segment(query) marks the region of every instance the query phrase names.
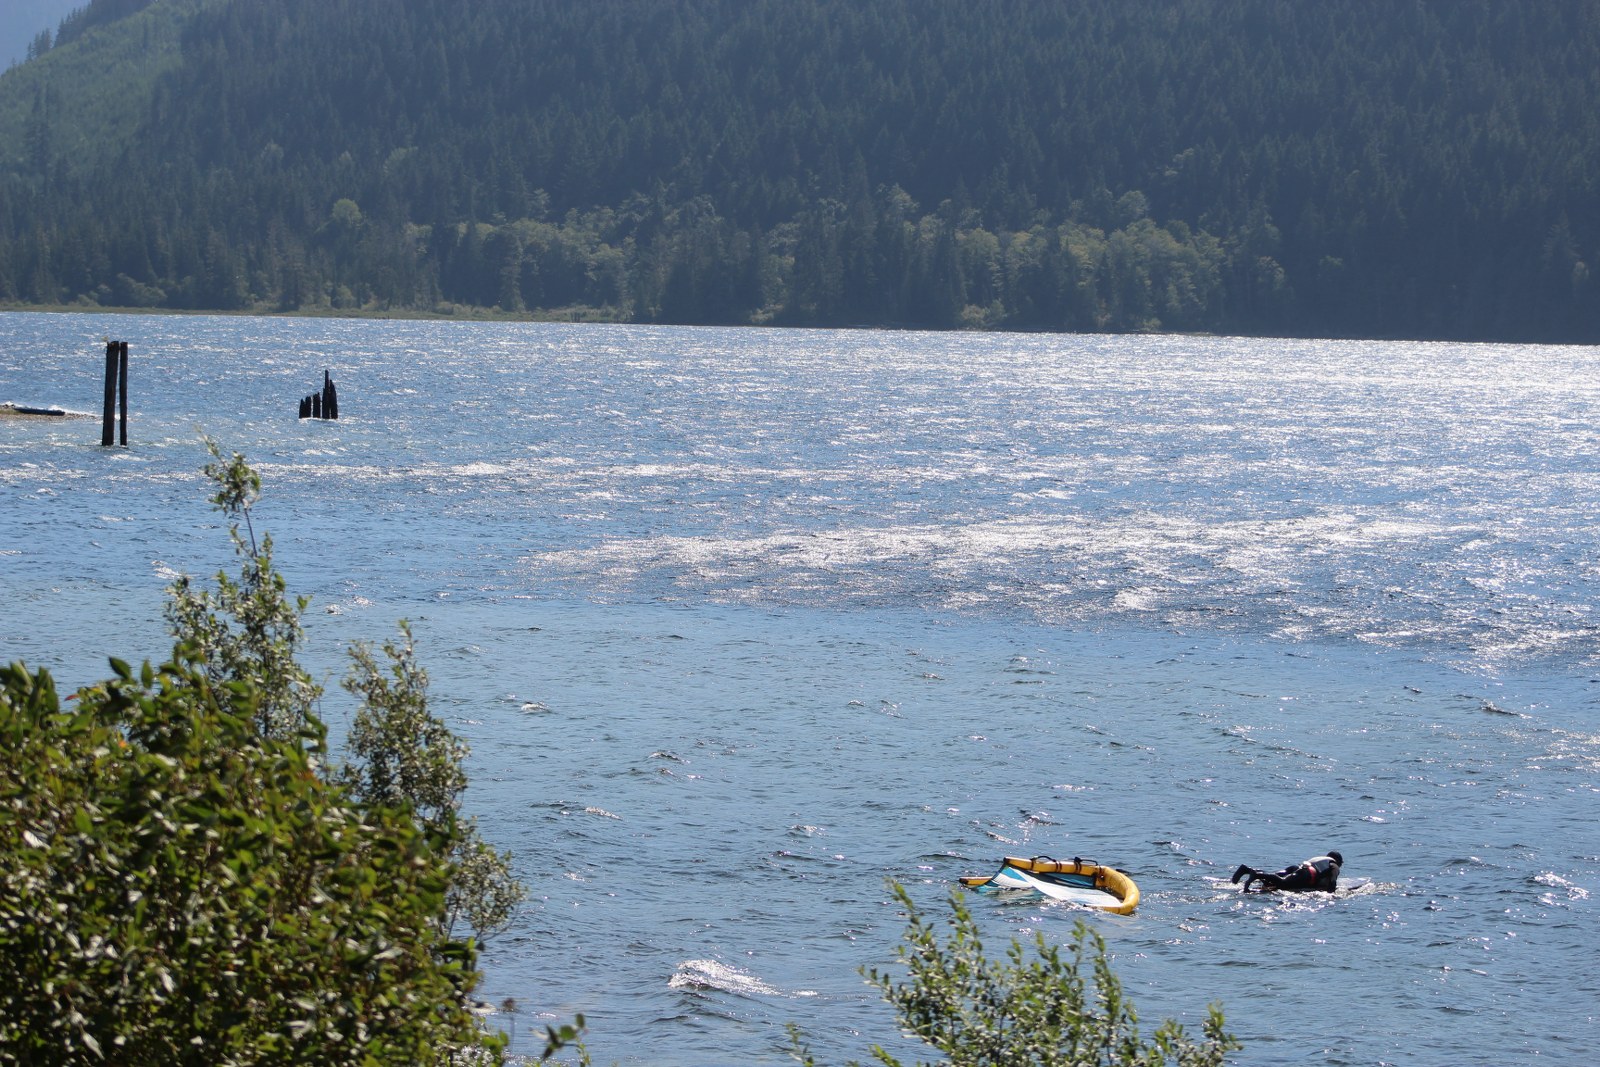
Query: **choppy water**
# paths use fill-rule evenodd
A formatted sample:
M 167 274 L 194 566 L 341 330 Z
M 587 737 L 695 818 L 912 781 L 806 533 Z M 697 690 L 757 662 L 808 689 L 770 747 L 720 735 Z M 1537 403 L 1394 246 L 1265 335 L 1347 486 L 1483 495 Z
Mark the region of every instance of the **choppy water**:
M 1591 963 L 1600 872 L 1597 580 L 1600 360 L 1592 349 L 1173 338 L 1051 337 L 0 314 L 0 399 L 97 411 L 106 333 L 132 345 L 132 449 L 100 449 L 97 421 L 0 421 L 0 657 L 50 666 L 67 685 L 99 676 L 105 654 L 160 656 L 162 589 L 178 571 L 207 575 L 228 564 L 226 537 L 204 500 L 197 425 L 257 462 L 268 488 L 258 514 L 295 589 L 312 593 L 310 660 L 331 681 L 323 711 L 337 725 L 349 710 L 336 684 L 345 644 L 414 619 L 437 705 L 474 746 L 472 804 L 489 838 L 513 850 L 535 899 L 486 958 L 485 999 L 520 1002 L 518 1049 L 544 1024 L 585 1012 L 597 1063 L 784 1063 L 791 1020 L 832 1063 L 896 1042 L 892 1015 L 856 972 L 890 965 L 904 924 L 883 883 L 896 877 L 935 912 L 960 874 L 986 872 L 1003 853 L 1093 856 L 1132 871 L 1145 896 L 1134 917 L 975 899 L 995 953 L 1010 935 L 1063 938 L 1090 917 L 1148 1026 L 1222 1001 L 1247 1063 L 1587 1062 L 1599 1038 L 1600 970 Z M 1243 900 L 1225 878 L 1239 862 L 1273 866 L 1339 847 L 1356 892 L 1331 900 Z M 294 408 L 330 369 L 341 392 L 339 423 L 297 422 Z

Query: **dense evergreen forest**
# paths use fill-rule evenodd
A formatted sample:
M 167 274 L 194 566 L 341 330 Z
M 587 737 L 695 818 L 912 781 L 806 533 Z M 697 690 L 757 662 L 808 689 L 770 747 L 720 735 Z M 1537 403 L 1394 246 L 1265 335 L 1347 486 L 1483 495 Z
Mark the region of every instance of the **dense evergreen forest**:
M 0 302 L 201 309 L 468 312 L 680 322 L 1429 337 L 1593 342 L 1600 339 L 1600 140 L 1600 0 L 506 0 L 95 0 L 66 21 L 51 47 L 0 77 Z

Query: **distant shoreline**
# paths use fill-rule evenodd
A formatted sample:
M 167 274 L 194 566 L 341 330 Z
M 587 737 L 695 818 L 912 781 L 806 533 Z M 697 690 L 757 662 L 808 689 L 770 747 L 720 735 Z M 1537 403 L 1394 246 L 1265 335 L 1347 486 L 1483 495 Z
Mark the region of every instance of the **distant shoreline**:
M 843 330 L 1011 335 L 1084 336 L 1160 336 L 1208 338 L 1234 336 L 1264 339 L 1556 347 L 1594 347 L 1592 342 L 1545 341 L 1390 334 L 1311 335 L 1294 333 L 1256 334 L 1220 334 L 1204 330 L 1086 331 L 962 327 L 935 327 L 888 323 L 864 323 L 812 326 L 759 322 L 720 324 L 657 322 L 638 322 L 614 314 L 612 309 L 583 307 L 515 312 L 462 305 L 431 309 L 348 309 L 320 308 L 285 310 L 264 308 L 221 310 L 67 304 L 41 305 L 0 302 L 0 314 L 11 313 L 166 316 L 171 317 L 224 317 L 485 323 L 537 323 L 600 324 L 664 327 L 795 330 Z
M 180 317 L 202 316 L 422 321 L 603 323 L 630 324 L 628 320 L 606 309 L 585 307 L 516 312 L 505 312 L 498 309 L 453 305 L 447 308 L 375 309 L 305 308 L 285 311 L 271 308 L 222 309 L 190 309 L 72 304 L 43 305 L 0 302 L 0 312 L 63 314 L 148 315 Z

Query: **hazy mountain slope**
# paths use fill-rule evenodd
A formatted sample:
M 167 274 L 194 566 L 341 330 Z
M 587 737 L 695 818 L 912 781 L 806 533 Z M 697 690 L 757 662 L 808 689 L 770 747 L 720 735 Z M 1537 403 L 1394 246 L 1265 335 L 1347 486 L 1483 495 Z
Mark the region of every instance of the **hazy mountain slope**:
M 5 0 L 0 5 L 0 70 L 23 60 L 30 45 L 42 31 L 49 30 L 53 35 L 63 17 L 83 4 L 86 0 Z
M 144 10 L 87 29 L 76 38 L 0 76 L 0 170 L 33 170 L 47 157 L 52 170 L 77 173 L 94 169 L 121 156 L 145 128 L 157 79 L 176 70 L 180 62 L 179 32 L 206 3 L 229 0 L 157 0 Z

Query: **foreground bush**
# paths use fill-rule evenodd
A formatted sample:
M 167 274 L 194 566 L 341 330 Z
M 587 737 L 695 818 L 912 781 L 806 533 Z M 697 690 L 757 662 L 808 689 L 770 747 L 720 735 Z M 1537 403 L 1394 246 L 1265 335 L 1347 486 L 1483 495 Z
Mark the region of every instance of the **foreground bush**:
M 294 738 L 263 737 L 255 728 L 260 696 L 248 683 L 214 686 L 195 662 L 181 656 L 157 669 L 114 663 L 115 678 L 81 693 L 75 708 L 63 709 L 48 674 L 13 665 L 0 672 L 0 969 L 0 1062 L 218 1065 L 223 1063 L 428 1064 L 481 1039 L 464 999 L 475 977 L 471 944 L 446 940 L 440 922 L 450 878 L 445 841 L 418 824 L 404 806 L 363 805 L 320 772 L 321 735 L 314 727 Z
M 472 1050 L 497 1060 L 504 1040 L 484 1032 L 468 1008 L 478 942 L 454 934 L 464 924 L 481 938 L 506 926 L 524 893 L 505 857 L 480 840 L 471 821 L 460 817 L 465 748 L 427 709 L 424 677 L 409 647 L 385 646 L 395 681 L 386 681 L 369 649 L 357 648 L 349 687 L 360 699 L 352 763 L 333 762 L 315 706 L 321 692 L 297 661 L 305 599 L 290 599 L 272 561 L 270 536 L 257 541 L 249 515 L 261 482 L 239 454 L 228 457 L 207 440 L 214 461 L 205 468 L 243 564 L 238 579 L 219 573 L 214 591 L 177 581 L 167 612 L 177 643 L 170 663 L 137 669 L 111 660 L 112 678 L 61 701 L 48 674 L 15 664 L 0 672 L 0 968 L 0 1063 L 424 1065 L 449 1062 Z M 551 1050 L 576 1040 L 582 1020 L 547 1035 Z
M 1071 946 L 1065 953 L 1038 933 L 1030 961 L 1021 942 L 1012 942 L 1003 961 L 985 956 L 975 921 L 959 895 L 952 897 L 951 933 L 947 942 L 921 915 L 903 886 L 892 886 L 908 913 L 908 926 L 897 956 L 910 973 L 904 984 L 873 968 L 866 976 L 896 1009 L 903 1032 L 939 1050 L 956 1067 L 1220 1067 L 1227 1053 L 1242 1046 L 1225 1030 L 1221 1008 L 1212 1005 L 1198 1043 L 1176 1022 L 1168 1019 L 1147 1040 L 1141 1036 L 1133 1004 L 1124 997 L 1100 936 L 1081 921 L 1075 925 Z M 880 1046 L 873 1047 L 873 1058 L 886 1067 L 900 1067 L 900 1061 Z M 815 1063 L 792 1027 L 795 1057 L 810 1067 Z

